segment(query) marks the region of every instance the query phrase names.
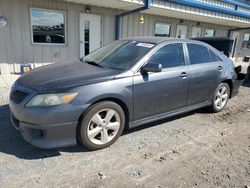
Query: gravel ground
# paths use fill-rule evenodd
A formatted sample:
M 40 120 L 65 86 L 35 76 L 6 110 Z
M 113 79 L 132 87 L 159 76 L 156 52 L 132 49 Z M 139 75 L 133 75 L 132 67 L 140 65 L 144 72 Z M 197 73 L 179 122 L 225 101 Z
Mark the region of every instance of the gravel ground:
M 160 121 L 127 131 L 124 134 L 115 144 L 108 148 L 98 151 L 89 151 L 80 146 L 76 146 L 67 148 L 52 150 L 42 150 L 34 147 L 25 142 L 17 131 L 10 124 L 8 107 L 3 100 L 0 105 L 0 187 L 117 187 L 159 187 L 224 187 L 249 188 L 250 182 L 250 83 L 245 82 L 240 89 L 240 94 L 230 100 L 226 108 L 222 112 L 215 114 L 208 113 L 205 109 L 202 109 L 173 118 Z
M 2 87 L 4 88 L 0 88 L 0 105 L 5 104 L 7 103 L 10 90 L 10 88 L 8 87 Z

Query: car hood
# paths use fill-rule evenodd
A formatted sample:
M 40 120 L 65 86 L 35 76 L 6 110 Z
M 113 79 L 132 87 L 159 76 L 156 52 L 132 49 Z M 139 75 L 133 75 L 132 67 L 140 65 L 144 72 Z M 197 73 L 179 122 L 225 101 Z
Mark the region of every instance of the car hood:
M 19 78 L 17 82 L 25 87 L 29 88 L 38 92 L 55 92 L 59 90 L 63 90 L 74 87 L 98 82 L 112 79 L 118 74 L 122 72 L 121 70 L 115 70 L 96 66 L 81 62 L 82 61 L 76 61 L 71 63 L 59 63 L 38 68 L 31 71 L 25 74 Z

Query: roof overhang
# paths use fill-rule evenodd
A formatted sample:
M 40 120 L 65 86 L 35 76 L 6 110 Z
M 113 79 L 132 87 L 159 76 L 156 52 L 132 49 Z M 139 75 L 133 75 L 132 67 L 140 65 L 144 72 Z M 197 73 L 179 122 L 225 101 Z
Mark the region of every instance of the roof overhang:
M 203 9 L 199 9 L 183 5 L 182 6 L 172 3 L 171 2 L 170 6 L 160 6 L 153 4 L 150 9 L 141 12 L 148 14 L 157 15 L 181 19 L 191 20 L 193 21 L 210 23 L 228 26 L 241 28 L 245 27 L 249 27 L 250 19 L 247 19 L 235 16 L 225 14 L 211 11 L 208 11 Z M 71 2 L 88 5 L 109 8 L 118 9 L 128 11 L 144 6 L 143 1 L 141 0 L 63 0 L 61 1 Z
M 62 1 L 78 3 L 78 4 L 82 4 L 95 6 L 109 8 L 124 10 L 132 10 L 140 7 L 144 5 L 143 2 L 139 1 L 136 0 L 132 2 L 129 0 L 62 0 Z
M 148 14 L 164 16 L 181 19 L 190 20 L 194 21 L 201 22 L 216 24 L 234 27 L 238 27 L 240 28 L 245 27 L 249 27 L 250 23 L 250 19 L 248 22 L 243 20 L 237 20 L 237 18 L 233 17 L 233 19 L 229 17 L 227 18 L 221 18 L 215 14 L 205 11 L 206 14 L 205 14 L 200 11 L 190 11 L 184 10 L 178 9 L 180 10 L 176 10 L 169 8 L 170 9 L 163 7 L 155 7 L 153 4 L 150 9 L 143 11 L 144 13 Z

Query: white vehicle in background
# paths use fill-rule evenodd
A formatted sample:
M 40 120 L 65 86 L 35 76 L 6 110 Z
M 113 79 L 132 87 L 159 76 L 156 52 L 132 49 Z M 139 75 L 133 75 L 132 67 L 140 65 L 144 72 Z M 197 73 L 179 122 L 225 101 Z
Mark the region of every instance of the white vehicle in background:
M 234 62 L 233 58 L 230 57 L 233 52 L 231 51 L 233 51 L 232 46 L 233 48 L 233 40 L 227 37 L 195 37 L 190 39 L 201 41 L 207 43 L 215 48 L 221 52 Z M 250 82 L 250 62 L 249 65 L 247 69 L 247 75 L 240 73 L 242 69 L 242 67 L 240 66 L 235 67 L 235 70 L 240 78 L 241 79 L 245 78 L 249 80 Z M 250 57 L 250 56 L 246 56 L 247 60 L 242 60 L 248 62 Z
M 250 62 L 247 70 L 247 78 L 250 82 Z

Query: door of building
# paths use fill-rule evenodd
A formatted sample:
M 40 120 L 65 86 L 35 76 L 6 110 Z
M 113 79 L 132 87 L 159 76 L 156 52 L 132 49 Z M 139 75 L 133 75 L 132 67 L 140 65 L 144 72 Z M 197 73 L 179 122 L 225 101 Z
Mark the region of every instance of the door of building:
M 185 25 L 177 25 L 176 36 L 176 38 L 186 38 L 187 36 L 187 26 Z
M 201 37 L 201 28 L 199 27 L 193 27 L 192 30 L 192 36 L 190 37 Z
M 235 32 L 232 32 L 231 38 L 233 41 L 232 49 L 231 52 L 230 57 L 233 58 L 235 57 L 237 43 L 239 38 L 239 32 L 237 31 L 233 31 Z
M 87 55 L 101 46 L 101 16 L 92 14 L 80 14 L 80 54 L 80 58 L 85 56 Z

